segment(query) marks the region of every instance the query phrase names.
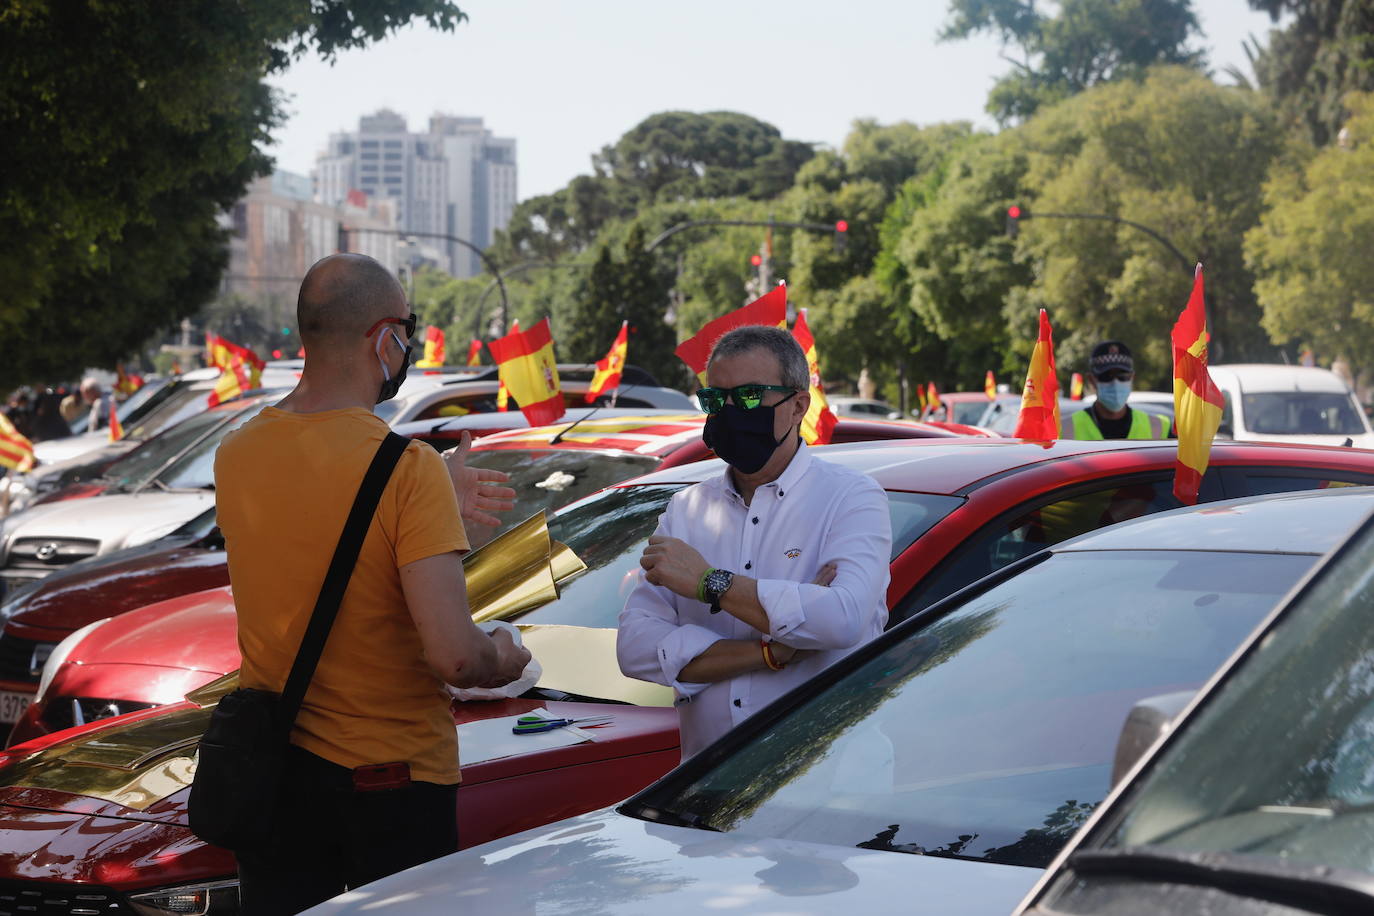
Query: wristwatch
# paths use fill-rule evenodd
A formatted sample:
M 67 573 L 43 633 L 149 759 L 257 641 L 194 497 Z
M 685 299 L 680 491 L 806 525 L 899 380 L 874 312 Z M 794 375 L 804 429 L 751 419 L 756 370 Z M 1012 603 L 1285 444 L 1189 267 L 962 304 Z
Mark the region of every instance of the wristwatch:
M 705 601 L 710 605 L 709 610 L 712 614 L 721 612 L 720 599 L 733 583 L 734 573 L 723 569 L 713 569 L 706 575 L 702 590 Z

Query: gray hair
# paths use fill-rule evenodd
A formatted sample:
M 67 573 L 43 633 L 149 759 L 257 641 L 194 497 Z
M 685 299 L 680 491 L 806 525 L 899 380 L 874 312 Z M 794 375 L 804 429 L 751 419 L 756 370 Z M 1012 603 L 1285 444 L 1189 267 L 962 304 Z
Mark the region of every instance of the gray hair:
M 764 351 L 771 355 L 779 366 L 781 383 L 785 386 L 804 391 L 810 388 L 810 370 L 804 353 L 793 335 L 787 331 L 777 327 L 757 325 L 737 328 L 725 334 L 715 343 L 708 360 L 708 366 L 719 357 L 732 357 L 758 350 Z

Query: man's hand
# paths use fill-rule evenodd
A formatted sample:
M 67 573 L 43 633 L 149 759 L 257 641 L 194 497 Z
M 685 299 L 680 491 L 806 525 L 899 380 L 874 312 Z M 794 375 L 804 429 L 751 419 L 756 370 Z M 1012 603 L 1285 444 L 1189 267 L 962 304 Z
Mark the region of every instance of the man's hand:
M 487 688 L 499 688 L 520 678 L 531 658 L 531 654 L 527 649 L 515 645 L 510 633 L 502 627 L 488 634 L 497 651 L 497 664 L 493 677 L 479 686 Z
M 703 575 L 710 567 L 698 551 L 680 539 L 655 535 L 650 538 L 639 564 L 646 570 L 645 578 L 652 584 L 664 587 L 683 597 L 696 599 L 698 587 Z
M 502 519 L 490 513 L 510 511 L 514 508 L 515 491 L 509 487 L 499 485 L 509 480 L 509 474 L 496 470 L 467 468 L 466 460 L 472 441 L 470 432 L 464 430 L 459 445 L 443 454 L 459 503 L 461 515 L 466 526 L 479 526 L 494 530 L 485 533 L 489 535 L 502 524 Z M 475 543 L 483 542 L 482 532 L 472 532 L 477 536 L 469 538 Z

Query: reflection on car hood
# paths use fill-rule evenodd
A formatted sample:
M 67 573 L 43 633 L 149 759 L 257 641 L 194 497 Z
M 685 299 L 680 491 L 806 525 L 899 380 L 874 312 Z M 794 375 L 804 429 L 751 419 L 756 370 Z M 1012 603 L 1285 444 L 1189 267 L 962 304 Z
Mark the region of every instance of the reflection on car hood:
M 814 914 L 898 912 L 947 916 L 1009 912 L 1040 875 L 1037 869 L 703 831 L 648 823 L 606 809 L 505 838 L 433 861 L 347 893 L 308 911 L 313 916 L 385 912 L 392 916 L 448 916 L 458 910 L 471 916 L 505 916 L 510 913 L 653 914 L 660 916 L 722 912 Z
M 40 467 L 63 461 L 110 446 L 108 430 L 96 430 L 98 431 L 38 442 L 34 448 L 35 457 L 40 463 Z
M 75 538 L 99 540 L 101 554 L 121 547 L 140 544 L 169 533 L 214 504 L 214 494 L 209 491 L 166 492 L 151 490 L 135 494 L 113 494 L 84 499 L 37 505 L 10 519 L 5 530 L 9 543 L 18 538 Z

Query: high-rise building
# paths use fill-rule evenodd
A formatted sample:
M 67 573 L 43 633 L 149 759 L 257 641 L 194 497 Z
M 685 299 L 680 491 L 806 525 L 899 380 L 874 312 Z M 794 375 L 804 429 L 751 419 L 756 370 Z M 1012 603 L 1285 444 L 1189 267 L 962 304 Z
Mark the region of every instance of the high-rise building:
M 331 206 L 346 199 L 350 191 L 360 190 L 373 199 L 390 199 L 396 201 L 398 224 L 403 231 L 457 236 L 483 249 L 491 244 L 496 230 L 506 227 L 516 203 L 515 139 L 494 137 L 479 118 L 436 115 L 430 120 L 429 133 L 410 133 L 403 117 L 387 109 L 360 119 L 358 132 L 331 134 L 327 150 L 318 157 L 315 175 L 316 199 Z M 471 276 L 481 272 L 480 258 L 462 246 L 437 240 L 425 240 L 444 254 L 449 263 L 442 265 L 457 277 Z

